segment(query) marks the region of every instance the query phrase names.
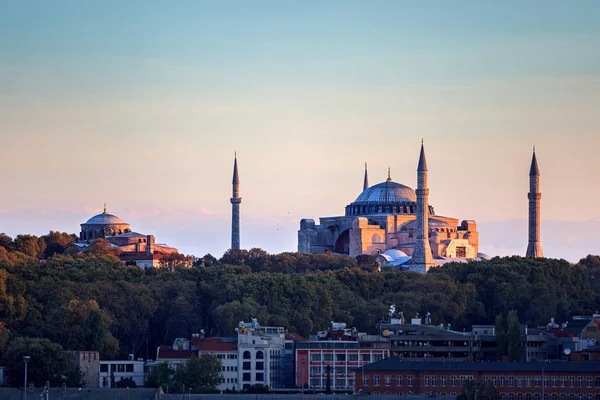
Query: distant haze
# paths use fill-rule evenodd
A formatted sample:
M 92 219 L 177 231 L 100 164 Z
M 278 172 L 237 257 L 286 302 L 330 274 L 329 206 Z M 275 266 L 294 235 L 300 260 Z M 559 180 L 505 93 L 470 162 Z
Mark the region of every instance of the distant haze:
M 527 243 L 527 190 L 532 147 L 535 143 L 541 172 L 542 240 L 545 255 L 575 261 L 590 253 L 598 254 L 600 181 L 598 177 L 600 136 L 600 1 L 493 2 L 309 1 L 150 2 L 0 1 L 0 158 L 3 168 L 0 202 L 0 231 L 14 236 L 18 233 L 44 234 L 51 229 L 79 233 L 79 226 L 108 203 L 108 211 L 126 220 L 136 232 L 148 233 L 188 254 L 220 256 L 230 245 L 231 177 L 234 151 L 238 152 L 241 184 L 242 248 L 260 247 L 270 252 L 295 251 L 300 218 L 340 215 L 361 191 L 364 162 L 368 162 L 371 185 L 385 180 L 388 166 L 394 180 L 415 188 L 419 141 L 424 137 L 429 171 L 430 201 L 438 214 L 478 221 L 481 251 L 491 255 L 524 254 Z

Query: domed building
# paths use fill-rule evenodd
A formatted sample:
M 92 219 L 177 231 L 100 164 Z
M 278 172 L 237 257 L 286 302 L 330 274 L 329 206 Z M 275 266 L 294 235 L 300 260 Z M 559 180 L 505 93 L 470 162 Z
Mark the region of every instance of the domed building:
M 475 221 L 437 215 L 433 206 L 427 203 L 428 187 L 421 190 L 425 196 L 423 216 L 419 222 L 418 213 L 418 192 L 406 185 L 392 181 L 389 170 L 387 180 L 369 187 L 366 165 L 363 190 L 354 201 L 347 205 L 343 216 L 321 217 L 318 226 L 313 219 L 302 219 L 298 233 L 298 252 L 316 253 L 331 252 L 353 256 L 364 255 L 382 255 L 379 259 L 393 265 L 410 264 L 420 231 L 422 237 L 426 236 L 429 245 L 420 243 L 418 253 L 430 253 L 427 263 L 443 264 L 447 259 L 458 260 L 478 259 L 478 234 Z M 420 174 L 427 171 L 422 147 L 423 171 L 419 170 Z
M 148 235 L 134 232 L 130 229 L 130 225 L 117 216 L 108 213 L 105 204 L 103 213 L 95 215 L 81 225 L 80 240 L 72 245 L 81 250 L 85 249 L 97 239 L 106 239 L 115 248 L 120 250 L 119 256 L 123 262 L 134 262 L 139 266 L 143 268 L 158 267 L 163 256 L 168 254 L 177 253 L 177 249 L 165 244 L 157 244 L 153 235 Z

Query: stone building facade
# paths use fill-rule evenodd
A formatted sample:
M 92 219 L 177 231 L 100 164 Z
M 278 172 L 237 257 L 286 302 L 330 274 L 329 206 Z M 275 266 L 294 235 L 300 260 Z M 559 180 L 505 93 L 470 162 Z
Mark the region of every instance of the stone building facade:
M 352 256 L 385 254 L 389 250 L 399 251 L 406 255 L 408 260 L 416 254 L 423 256 L 422 260 L 414 266 L 424 271 L 434 264 L 440 264 L 448 260 L 464 259 L 477 259 L 479 255 L 479 236 L 476 223 L 472 220 L 461 220 L 436 214 L 433 206 L 428 203 L 427 168 L 423 146 L 421 152 L 418 170 L 418 187 L 417 191 L 405 185 L 393 181 L 389 173 L 386 181 L 369 187 L 366 168 L 362 193 L 345 208 L 345 215 L 319 218 L 319 225 L 312 219 L 302 219 L 298 233 L 298 251 L 312 253 L 333 252 Z

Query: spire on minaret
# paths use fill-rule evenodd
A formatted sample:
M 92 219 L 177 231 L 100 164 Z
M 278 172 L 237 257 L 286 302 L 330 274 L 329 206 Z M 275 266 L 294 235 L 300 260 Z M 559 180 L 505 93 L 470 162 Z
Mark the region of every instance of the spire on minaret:
M 535 145 L 533 148 L 533 154 L 531 166 L 530 171 L 530 176 L 539 176 L 540 174 L 537 161 L 535 150 Z
M 103 213 L 106 214 L 107 214 L 107 207 L 105 202 L 104 204 L 104 208 Z
M 542 196 L 540 192 L 540 175 L 534 145 L 532 160 L 530 170 L 530 190 L 528 194 L 529 204 L 528 234 L 529 238 L 526 257 L 533 257 L 537 258 L 544 257 L 541 242 L 541 232 L 540 228 L 541 212 L 541 198 Z
M 232 184 L 232 197 L 230 201 L 232 205 L 232 226 L 231 249 L 240 249 L 240 204 L 242 200 L 239 194 L 239 187 L 240 183 L 238 171 L 237 160 L 237 154 L 235 151 L 234 156 L 234 166 Z
M 425 274 L 429 268 L 435 266 L 429 241 L 429 229 L 428 224 L 429 212 L 428 197 L 429 193 L 428 182 L 428 173 L 423 142 L 421 142 L 421 149 L 417 171 L 418 180 L 416 194 L 416 220 L 417 224 L 416 233 L 416 238 L 412 257 L 410 261 L 411 269 Z
M 423 138 L 421 144 L 421 150 L 418 165 L 417 171 L 427 171 L 427 165 L 425 153 L 424 149 Z
M 367 163 L 365 162 L 364 180 L 363 187 L 363 191 L 364 191 L 369 188 L 368 176 L 367 167 Z

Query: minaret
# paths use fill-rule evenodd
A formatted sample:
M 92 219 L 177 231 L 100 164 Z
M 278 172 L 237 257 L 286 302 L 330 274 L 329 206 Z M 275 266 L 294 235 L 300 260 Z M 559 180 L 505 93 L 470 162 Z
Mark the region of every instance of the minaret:
M 428 171 L 423 143 L 422 141 L 420 156 L 417 171 L 418 178 L 416 194 L 417 199 L 416 216 L 417 225 L 416 234 L 416 241 L 412 257 L 410 263 L 415 271 L 425 273 L 429 268 L 434 266 L 434 263 L 429 241 L 428 228 L 428 218 L 429 214 L 428 203 L 428 197 L 429 193 L 428 184 Z
M 239 180 L 237 162 L 237 154 L 235 154 L 234 161 L 233 179 L 232 182 L 233 189 L 232 198 L 230 199 L 232 206 L 232 230 L 231 245 L 231 249 L 240 249 L 240 214 L 239 212 L 240 208 L 240 204 L 242 200 L 239 196 Z
M 367 164 L 365 161 L 365 169 L 364 176 L 363 191 L 364 191 L 369 188 L 368 175 L 367 168 Z
M 531 257 L 540 258 L 544 257 L 541 244 L 540 227 L 540 203 L 541 199 L 540 186 L 540 175 L 534 146 L 532 161 L 530 169 L 530 192 L 528 193 L 529 205 L 529 220 L 528 224 L 529 236 L 529 241 L 526 254 L 526 257 Z

